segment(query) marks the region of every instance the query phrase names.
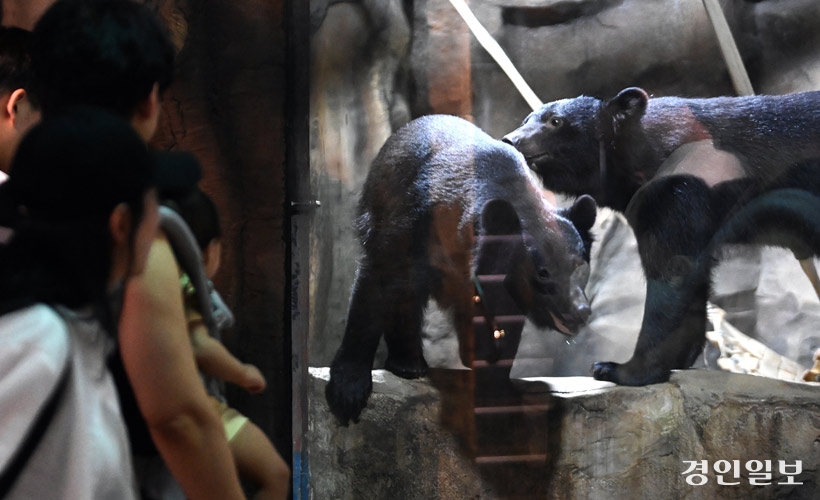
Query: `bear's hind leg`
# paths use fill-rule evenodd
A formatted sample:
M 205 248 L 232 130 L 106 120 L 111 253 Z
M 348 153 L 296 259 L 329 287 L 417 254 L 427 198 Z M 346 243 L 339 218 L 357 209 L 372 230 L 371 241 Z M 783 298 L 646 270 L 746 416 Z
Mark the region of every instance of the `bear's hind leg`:
M 422 336 L 423 317 L 429 294 L 429 271 L 420 264 L 404 282 L 394 282 L 390 284 L 391 291 L 386 294 L 385 301 L 391 302 L 391 313 L 385 326 L 385 340 L 388 352 L 385 367 L 389 371 L 400 377 L 408 379 L 415 379 L 426 375 L 428 371 L 428 366 L 423 355 Z

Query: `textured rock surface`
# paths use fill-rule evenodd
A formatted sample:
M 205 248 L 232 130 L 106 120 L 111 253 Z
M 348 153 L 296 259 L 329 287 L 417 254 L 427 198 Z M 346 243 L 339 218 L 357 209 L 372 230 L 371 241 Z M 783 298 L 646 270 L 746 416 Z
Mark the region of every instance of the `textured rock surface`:
M 560 435 L 551 494 L 554 498 L 612 498 L 620 492 L 630 491 L 630 498 L 679 498 L 696 499 L 731 498 L 790 498 L 811 499 L 820 494 L 820 386 L 782 382 L 760 377 L 702 370 L 675 372 L 670 383 L 638 388 L 623 387 L 556 393 L 557 414 L 561 415 L 561 422 L 549 422 Z M 750 460 L 773 460 L 773 478 L 770 486 L 751 486 L 743 464 Z M 740 480 L 737 486 L 720 486 L 712 466 L 717 460 L 741 460 Z M 683 460 L 708 460 L 707 483 L 702 486 L 689 486 L 682 474 L 687 468 Z M 802 461 L 803 470 L 796 480 L 805 484 L 797 486 L 776 485 L 785 480 L 777 471 L 777 460 Z
M 439 393 L 426 381 L 409 381 L 400 379 L 385 371 L 373 371 L 374 390 L 365 413 L 359 423 L 341 428 L 329 412 L 324 397 L 324 388 L 329 375 L 327 368 L 310 368 L 310 425 L 308 434 L 310 469 L 310 490 L 312 499 L 344 500 L 381 499 L 409 500 L 418 499 L 490 499 L 496 497 L 482 481 L 470 461 L 462 455 L 453 436 L 439 425 Z
M 505 489 L 530 480 L 544 484 L 546 493 L 525 498 L 577 499 L 660 498 L 814 499 L 820 495 L 820 385 L 789 383 L 759 377 L 698 370 L 676 372 L 669 383 L 640 388 L 617 387 L 585 378 L 541 379 L 543 390 L 552 387 L 552 410 L 543 425 L 549 429 L 552 452 L 551 471 L 539 468 L 518 474 L 506 485 L 489 482 L 485 468 L 478 468 L 462 455 L 451 435 L 439 426 L 439 393 L 425 381 L 404 381 L 382 371 L 374 371 L 374 393 L 360 423 L 340 428 L 328 412 L 323 396 L 327 369 L 311 369 L 310 483 L 312 499 L 505 499 Z M 747 460 L 773 460 L 772 485 L 751 487 L 744 466 Z M 712 466 L 717 460 L 741 460 L 740 474 L 737 486 L 719 486 Z M 708 460 L 707 482 L 702 486 L 688 485 L 682 473 L 687 469 L 684 460 Z M 784 480 L 776 460 L 802 461 L 802 471 L 795 480 L 804 484 L 791 486 L 775 484 Z

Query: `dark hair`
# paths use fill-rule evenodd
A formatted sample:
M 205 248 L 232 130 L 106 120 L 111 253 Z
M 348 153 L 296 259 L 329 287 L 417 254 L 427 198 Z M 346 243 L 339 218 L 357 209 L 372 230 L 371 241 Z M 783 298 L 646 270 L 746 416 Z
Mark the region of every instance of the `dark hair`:
M 0 26 L 0 92 L 9 92 L 21 88 L 26 90 L 32 102 L 37 106 L 37 102 L 30 88 L 32 79 L 30 61 L 31 32 L 17 27 Z
M 221 232 L 218 209 L 212 199 L 197 187 L 195 187 L 185 194 L 163 202 L 178 213 L 186 223 L 193 234 L 199 246 L 203 251 L 212 241 L 221 238 Z
M 13 163 L 13 174 L 0 188 L 0 221 L 6 241 L 0 238 L 0 305 L 7 310 L 38 302 L 76 307 L 92 304 L 105 304 L 111 265 L 112 240 L 109 226 L 109 215 L 118 204 L 125 203 L 132 212 L 132 235 L 143 215 L 145 195 L 154 185 L 154 157 L 137 134 L 125 120 L 102 110 L 76 109 L 36 124 L 22 140 Z
M 34 28 L 31 52 L 35 91 L 39 98 L 45 116 L 72 106 L 81 105 L 100 106 L 130 119 L 139 103 L 149 96 L 154 84 L 158 83 L 161 91 L 170 85 L 173 75 L 174 48 L 165 30 L 156 17 L 145 5 L 131 0 L 60 0 L 53 4 L 44 14 Z

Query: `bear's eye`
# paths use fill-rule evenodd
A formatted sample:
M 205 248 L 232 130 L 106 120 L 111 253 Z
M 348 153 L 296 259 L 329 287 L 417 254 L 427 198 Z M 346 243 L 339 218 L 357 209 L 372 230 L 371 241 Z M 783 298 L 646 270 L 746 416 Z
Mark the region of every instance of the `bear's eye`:
M 556 128 L 561 127 L 559 126 L 563 125 L 564 121 L 562 118 L 555 116 L 551 118 L 550 118 L 549 122 L 548 122 L 551 127 Z
M 543 267 L 542 267 L 538 269 L 537 274 L 538 278 L 544 280 L 548 279 L 550 278 L 550 274 L 547 268 Z

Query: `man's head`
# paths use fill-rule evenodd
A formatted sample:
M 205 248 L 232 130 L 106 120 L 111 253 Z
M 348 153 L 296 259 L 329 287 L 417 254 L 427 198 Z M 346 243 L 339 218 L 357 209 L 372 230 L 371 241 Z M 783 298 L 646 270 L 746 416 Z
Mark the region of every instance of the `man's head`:
M 49 116 L 78 105 L 101 107 L 128 119 L 145 139 L 151 138 L 156 128 L 159 109 L 159 95 L 170 84 L 173 74 L 174 48 L 158 19 L 145 5 L 131 0 L 60 0 L 47 10 L 34 28 L 31 52 L 34 87 L 42 105 L 43 114 Z
M 35 123 L 39 120 L 39 105 L 31 90 L 30 51 L 31 33 L 20 28 L 2 26 L 0 30 L 0 172 L 8 172 L 12 157 L 23 134 Z

